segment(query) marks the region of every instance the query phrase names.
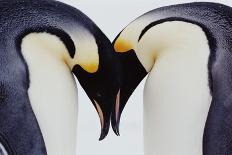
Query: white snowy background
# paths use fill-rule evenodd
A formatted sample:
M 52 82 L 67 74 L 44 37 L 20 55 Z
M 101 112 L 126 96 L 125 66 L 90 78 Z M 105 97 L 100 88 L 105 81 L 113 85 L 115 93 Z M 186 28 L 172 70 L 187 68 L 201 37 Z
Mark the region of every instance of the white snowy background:
M 143 124 L 142 120 L 143 114 L 143 100 L 142 102 L 144 81 L 140 85 L 136 90 L 130 99 L 123 113 L 121 120 L 120 130 L 121 136 L 119 137 L 115 136 L 111 129 L 106 139 L 100 142 L 98 140 L 100 133 L 100 125 L 97 113 L 81 87 L 78 83 L 79 100 L 78 137 L 78 155 L 143 155 L 143 130 L 142 128 Z M 152 10 L 158 7 L 174 4 L 190 2 L 195 2 L 192 0 L 59 0 L 65 3 L 69 4 L 79 9 L 93 20 L 108 37 L 112 41 L 117 34 L 127 25 L 133 20 L 137 17 L 150 10 Z M 208 0 L 208 2 L 218 2 L 232 6 L 232 0 Z

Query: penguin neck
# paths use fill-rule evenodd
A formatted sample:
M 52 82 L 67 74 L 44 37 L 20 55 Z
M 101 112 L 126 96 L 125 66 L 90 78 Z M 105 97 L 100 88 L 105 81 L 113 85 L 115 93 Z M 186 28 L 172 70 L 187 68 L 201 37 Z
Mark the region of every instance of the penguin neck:
M 189 23 L 181 22 L 167 22 L 150 29 L 147 35 L 142 38 L 141 41 L 148 42 L 152 41 L 152 45 L 148 46 L 143 51 L 150 49 L 150 56 L 144 58 L 141 53 L 136 53 L 141 62 L 148 71 L 152 67 L 145 86 L 144 93 L 144 143 L 145 155 L 202 155 L 202 146 L 204 129 L 211 101 L 210 89 L 208 79 L 208 60 L 210 52 L 206 35 L 200 27 Z M 149 60 L 149 63 L 142 63 L 151 58 L 154 60 Z M 149 66 L 152 61 L 153 67 Z
M 29 70 L 30 86 L 28 92 L 31 105 L 34 113 L 36 117 L 43 136 L 47 151 L 47 154 L 52 155 L 76 155 L 76 143 L 77 121 L 77 93 L 76 84 L 70 69 L 66 64 L 66 60 L 68 56 L 67 50 L 62 42 L 56 36 L 45 33 L 31 33 L 23 38 L 21 47 L 24 58 L 27 64 Z

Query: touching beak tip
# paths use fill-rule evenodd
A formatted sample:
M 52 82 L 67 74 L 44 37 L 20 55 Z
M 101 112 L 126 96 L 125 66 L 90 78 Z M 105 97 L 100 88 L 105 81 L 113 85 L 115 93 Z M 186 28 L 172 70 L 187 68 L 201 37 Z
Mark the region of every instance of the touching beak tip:
M 93 100 L 97 111 L 100 119 L 101 125 L 101 132 L 100 136 L 99 141 L 103 140 L 107 135 L 109 131 L 109 127 L 110 123 L 108 121 L 108 117 L 105 115 L 104 114 L 99 104 L 96 100 Z M 120 116 L 120 89 L 119 89 L 117 94 L 116 97 L 114 110 L 113 117 L 111 117 L 112 121 L 112 126 L 114 133 L 118 136 L 120 136 L 119 130 Z M 109 115 L 112 116 L 112 115 L 113 114 Z

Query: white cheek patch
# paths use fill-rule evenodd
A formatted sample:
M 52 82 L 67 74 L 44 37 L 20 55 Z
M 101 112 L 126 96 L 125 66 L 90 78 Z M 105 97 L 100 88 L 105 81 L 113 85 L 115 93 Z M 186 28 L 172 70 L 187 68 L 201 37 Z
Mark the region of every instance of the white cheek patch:
M 138 58 L 143 65 L 147 72 L 149 72 L 152 68 L 154 64 L 156 59 L 160 56 L 161 56 L 166 53 L 165 52 L 169 51 L 176 55 L 176 57 L 182 58 L 181 57 L 182 53 L 177 51 L 180 51 L 184 49 L 184 51 L 189 53 L 189 56 L 194 56 L 194 54 L 197 54 L 197 50 L 196 53 L 189 52 L 187 51 L 192 51 L 192 49 L 201 48 L 208 49 L 208 41 L 204 32 L 199 26 L 190 23 L 178 21 L 174 21 L 170 22 L 166 22 L 161 24 L 159 24 L 153 27 L 148 30 L 137 44 L 135 48 L 136 54 Z
M 210 54 L 210 50 L 207 38 L 204 32 L 199 26 L 185 22 L 175 21 L 171 22 L 166 22 L 151 28 L 144 35 L 141 39 L 136 48 L 136 53 L 140 61 L 149 73 L 144 90 L 144 142 L 145 154 L 149 155 L 154 153 L 168 155 L 178 155 L 182 154 L 195 155 L 202 155 L 202 142 L 205 125 L 212 98 L 208 84 L 208 59 Z
M 52 56 L 62 61 L 69 62 L 71 58 L 70 59 L 69 53 L 67 49 L 63 43 L 57 36 L 44 32 L 40 33 L 31 33 L 24 37 L 22 41 L 22 45 L 21 46 L 23 54 L 26 52 L 24 51 L 30 51 L 30 53 L 36 52 L 41 49 L 46 49 L 47 52 L 43 52 L 41 55 L 41 59 L 43 57 Z M 29 54 L 28 56 L 30 56 Z
M 93 35 L 88 31 L 83 28 L 80 28 L 79 31 L 74 30 L 70 32 L 71 37 L 74 42 L 76 48 L 76 52 L 74 58 L 70 63 L 71 68 L 72 67 L 77 64 L 78 64 L 86 71 L 90 73 L 93 73 L 97 71 L 99 66 L 99 60 L 98 47 L 96 43 L 96 41 Z
M 5 149 L 1 143 L 0 144 L 0 155 L 8 155 L 7 151 Z
M 77 106 L 78 101 L 76 85 L 75 81 L 68 64 L 71 60 L 68 52 L 61 40 L 57 37 L 53 35 L 46 33 L 31 33 L 23 38 L 21 47 L 24 58 L 27 64 L 29 70 L 30 86 L 28 92 L 30 101 L 32 108 L 37 120 L 44 139 L 47 151 L 48 154 L 53 155 L 63 154 L 66 155 L 76 155 L 77 112 L 78 107 Z

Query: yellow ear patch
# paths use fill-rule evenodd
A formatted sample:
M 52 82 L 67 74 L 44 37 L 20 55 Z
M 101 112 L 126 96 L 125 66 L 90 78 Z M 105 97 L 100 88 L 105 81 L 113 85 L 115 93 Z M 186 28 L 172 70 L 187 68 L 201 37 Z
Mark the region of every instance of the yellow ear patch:
M 132 45 L 127 41 L 122 39 L 117 39 L 114 45 L 114 48 L 116 52 L 126 52 L 132 49 Z
M 97 62 L 95 63 L 81 64 L 80 65 L 83 69 L 89 73 L 93 73 L 97 72 L 98 68 L 98 64 L 99 65 Z

